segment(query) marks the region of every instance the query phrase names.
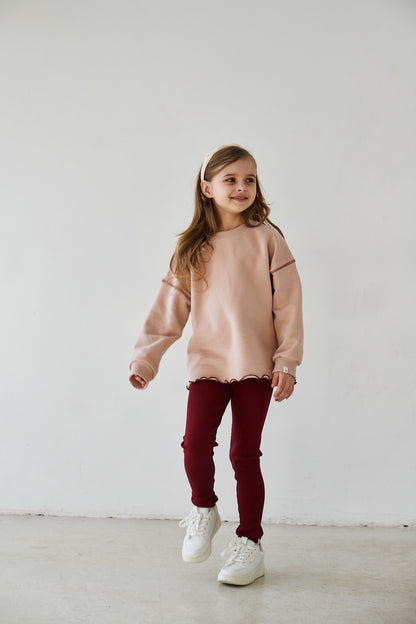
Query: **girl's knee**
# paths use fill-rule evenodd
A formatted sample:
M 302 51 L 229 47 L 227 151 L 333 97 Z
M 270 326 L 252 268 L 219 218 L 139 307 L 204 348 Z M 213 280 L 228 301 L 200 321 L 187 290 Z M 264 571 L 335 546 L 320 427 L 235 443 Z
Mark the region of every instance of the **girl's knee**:
M 234 469 L 241 466 L 248 465 L 258 464 L 262 453 L 259 448 L 255 450 L 251 449 L 239 449 L 231 448 L 229 453 L 229 457 L 232 465 Z
M 204 437 L 198 436 L 188 436 L 183 436 L 183 440 L 180 446 L 186 451 L 195 454 L 202 454 L 200 455 L 208 454 L 213 455 L 214 451 L 214 447 L 218 446 L 217 440 L 211 441 L 207 441 Z

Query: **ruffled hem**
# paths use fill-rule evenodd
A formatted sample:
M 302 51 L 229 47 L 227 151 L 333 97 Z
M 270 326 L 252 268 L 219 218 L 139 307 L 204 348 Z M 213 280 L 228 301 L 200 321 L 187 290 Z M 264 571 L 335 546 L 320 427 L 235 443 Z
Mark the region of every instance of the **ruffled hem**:
M 213 376 L 209 377 L 202 376 L 197 378 L 196 380 L 190 380 L 187 385 L 186 387 L 189 392 L 190 385 L 196 381 L 201 380 L 213 380 L 217 381 L 221 383 L 231 383 L 241 381 L 248 378 L 265 379 L 273 380 L 271 376 L 267 374 L 261 376 L 261 377 L 255 374 L 248 374 L 250 375 L 246 375 L 239 379 L 235 379 L 227 380 L 222 381 L 216 377 Z

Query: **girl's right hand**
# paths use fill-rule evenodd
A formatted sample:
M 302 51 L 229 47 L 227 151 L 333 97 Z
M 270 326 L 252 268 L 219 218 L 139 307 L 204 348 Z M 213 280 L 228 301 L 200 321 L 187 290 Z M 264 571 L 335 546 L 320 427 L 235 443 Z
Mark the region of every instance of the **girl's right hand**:
M 146 382 L 142 377 L 138 375 L 134 375 L 134 377 L 143 387 L 146 383 Z

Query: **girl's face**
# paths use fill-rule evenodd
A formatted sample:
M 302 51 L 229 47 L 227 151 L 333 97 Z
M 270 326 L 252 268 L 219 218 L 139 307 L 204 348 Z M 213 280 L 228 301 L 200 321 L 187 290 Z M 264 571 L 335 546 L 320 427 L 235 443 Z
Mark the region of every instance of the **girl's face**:
M 215 175 L 210 182 L 203 180 L 201 183 L 201 189 L 205 196 L 212 198 L 215 205 L 223 222 L 229 223 L 233 221 L 235 216 L 235 222 L 239 221 L 238 217 L 240 213 L 247 209 L 254 202 L 256 195 L 256 176 L 257 172 L 255 164 L 251 158 L 242 158 L 226 166 Z

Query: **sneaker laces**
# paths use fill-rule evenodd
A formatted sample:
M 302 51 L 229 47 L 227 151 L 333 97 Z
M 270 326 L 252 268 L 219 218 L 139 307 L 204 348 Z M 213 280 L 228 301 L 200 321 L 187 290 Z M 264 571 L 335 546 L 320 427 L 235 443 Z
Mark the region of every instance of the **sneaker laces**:
M 180 527 L 187 527 L 187 534 L 192 536 L 196 536 L 205 537 L 208 527 L 209 513 L 200 513 L 197 509 L 193 509 L 188 516 L 180 521 L 179 524 Z
M 258 549 L 258 546 L 254 544 L 254 545 L 248 542 L 246 544 L 240 539 L 237 537 L 232 539 L 228 547 L 221 553 L 221 557 L 228 557 L 226 563 L 229 564 L 233 562 L 245 564 L 249 561 L 253 561 L 254 556 Z

